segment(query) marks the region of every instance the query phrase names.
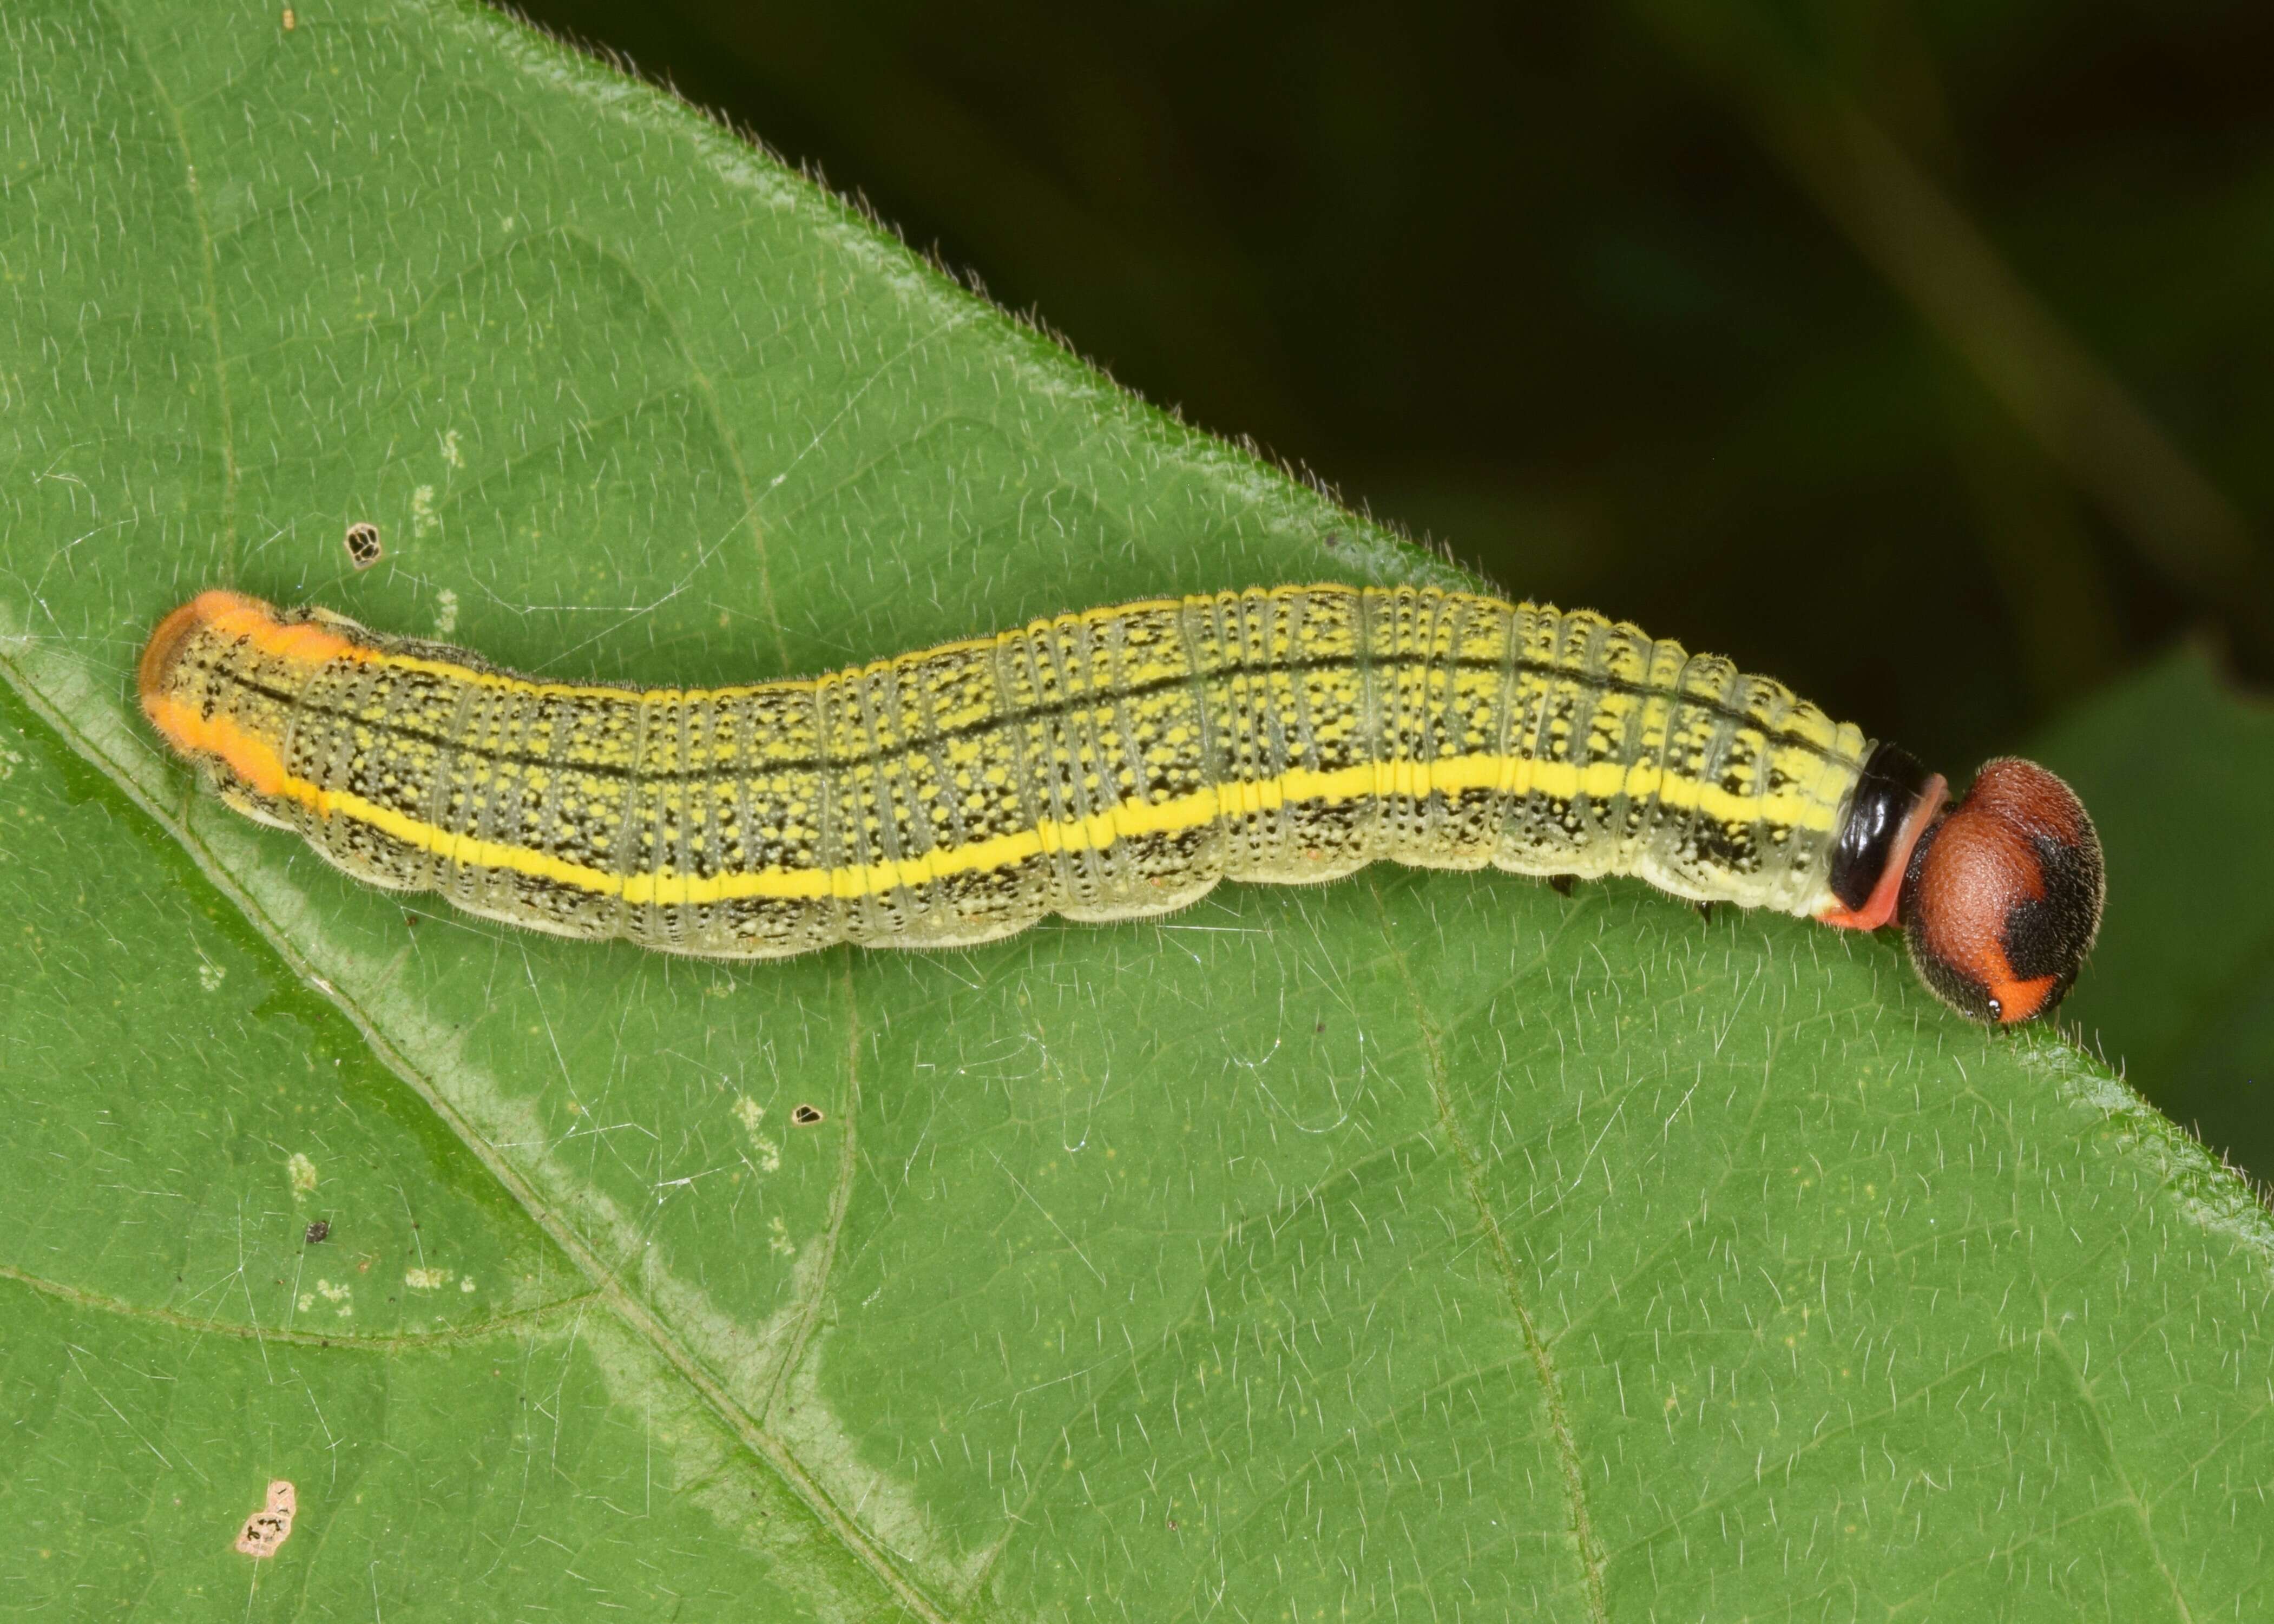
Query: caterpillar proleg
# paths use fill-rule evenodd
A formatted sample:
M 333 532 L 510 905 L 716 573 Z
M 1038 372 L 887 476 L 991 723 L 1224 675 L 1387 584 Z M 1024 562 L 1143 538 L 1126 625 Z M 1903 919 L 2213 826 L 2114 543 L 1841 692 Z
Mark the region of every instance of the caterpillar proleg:
M 2050 1011 L 2069 987 L 2097 928 L 2103 887 L 2097 839 L 2067 786 L 2029 763 L 1993 762 L 1955 811 L 1939 778 L 1769 680 L 1597 615 L 1432 589 L 1310 585 L 1143 601 L 1073 613 L 808 680 L 704 689 L 646 688 L 531 680 L 448 645 L 382 635 L 318 607 L 282 612 L 233 591 L 206 591 L 162 620 L 140 659 L 139 690 L 148 720 L 238 811 L 297 832 L 344 872 L 386 888 L 438 891 L 467 912 L 557 934 L 727 959 L 782 957 L 843 941 L 925 949 L 975 944 L 1016 932 L 1051 912 L 1085 921 L 1145 917 L 1187 906 L 1222 881 L 1323 882 L 1376 861 L 1553 876 L 1632 875 L 1673 894 L 1874 929 L 1901 920 L 1927 984 L 1967 1014 L 2011 1024 Z

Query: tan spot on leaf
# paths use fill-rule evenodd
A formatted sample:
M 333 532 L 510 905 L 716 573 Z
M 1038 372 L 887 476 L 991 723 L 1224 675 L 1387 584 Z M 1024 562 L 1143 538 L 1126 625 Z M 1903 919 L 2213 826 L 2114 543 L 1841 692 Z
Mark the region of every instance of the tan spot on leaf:
M 273 1480 L 267 1486 L 266 1505 L 248 1516 L 233 1546 L 240 1553 L 261 1560 L 273 1556 L 291 1533 L 297 1509 L 296 1486 L 289 1480 Z

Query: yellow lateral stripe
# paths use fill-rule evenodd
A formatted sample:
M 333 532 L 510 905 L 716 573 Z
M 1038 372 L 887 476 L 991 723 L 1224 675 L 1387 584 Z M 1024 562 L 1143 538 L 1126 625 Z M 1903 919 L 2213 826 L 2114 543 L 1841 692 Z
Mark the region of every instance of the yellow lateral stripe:
M 1273 778 L 1230 783 L 1159 803 L 1125 803 L 1084 820 L 1047 820 L 1037 827 L 892 862 L 824 869 L 770 869 L 712 876 L 636 874 L 628 878 L 526 847 L 459 835 L 348 792 L 325 792 L 304 779 L 288 776 L 275 792 L 306 806 L 322 817 L 347 816 L 414 847 L 464 865 L 501 868 L 641 904 L 688 905 L 749 898 L 792 899 L 853 898 L 960 875 L 1007 868 L 1047 852 L 1102 848 L 1123 838 L 1193 830 L 1220 818 L 1275 809 L 1289 801 L 1345 804 L 1365 798 L 1507 788 L 1514 795 L 1541 792 L 1555 799 L 1658 796 L 1660 806 L 1700 810 L 1716 821 L 1831 831 L 1834 808 L 1805 795 L 1740 796 L 1642 764 L 1599 763 L 1585 769 L 1515 756 L 1469 756 L 1427 763 L 1370 764 L 1323 773 L 1299 768 Z

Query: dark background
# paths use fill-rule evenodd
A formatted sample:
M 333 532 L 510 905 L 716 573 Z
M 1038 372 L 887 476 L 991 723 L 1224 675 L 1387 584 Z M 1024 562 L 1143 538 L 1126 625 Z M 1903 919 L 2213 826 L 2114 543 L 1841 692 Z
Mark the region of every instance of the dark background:
M 1472 4 L 840 6 L 696 0 L 538 0 L 523 15 L 585 47 L 611 49 L 847 192 L 1153 400 L 1313 470 L 1377 515 L 1441 541 L 1513 594 L 1593 606 L 1773 674 L 1958 778 L 2194 637 L 2248 687 L 2274 675 L 2274 8 L 2259 0 L 1713 0 L 1556 7 Z M 2218 849 L 2174 804 L 2171 836 Z

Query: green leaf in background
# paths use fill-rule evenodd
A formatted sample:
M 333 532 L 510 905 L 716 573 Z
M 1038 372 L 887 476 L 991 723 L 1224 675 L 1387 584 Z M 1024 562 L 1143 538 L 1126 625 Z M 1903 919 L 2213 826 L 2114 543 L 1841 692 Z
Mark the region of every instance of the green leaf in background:
M 1443 571 L 1313 492 L 1140 405 L 758 154 L 661 98 L 477 11 L 406 3 L 230 9 L 142 4 L 11 8 L 0 101 L 0 1500 L 17 1534 L 0 1566 L 13 1605 L 56 1616 L 1140 1619 L 2248 1618 L 2267 1607 L 2270 1227 L 2240 1184 L 2057 1035 L 1993 1036 L 1947 1017 L 1884 942 L 1690 909 L 1626 883 L 1562 898 L 1509 877 L 1381 871 L 1315 892 L 1230 886 L 1186 915 L 1105 929 L 1056 924 L 979 951 L 722 967 L 531 936 L 361 888 L 198 795 L 133 718 L 130 666 L 154 618 L 206 584 L 306 599 L 561 675 L 705 681 L 811 670 L 1094 601 L 1295 578 L 1412 579 Z M 276 1477 L 297 1485 L 296 1533 L 259 1566 L 230 1544 Z M 358 575 L 342 542 L 351 522 L 378 525 L 388 556 Z
M 2274 1087 L 2274 918 L 2266 906 L 2274 878 L 2274 713 L 2228 686 L 2203 650 L 2187 649 L 2078 710 L 2042 740 L 2043 759 L 2067 777 L 2093 810 L 2106 851 L 2112 888 L 2124 901 L 2110 916 L 2069 1016 L 2163 1109 L 2246 1167 L 2274 1168 L 2274 1134 L 2265 1106 Z

